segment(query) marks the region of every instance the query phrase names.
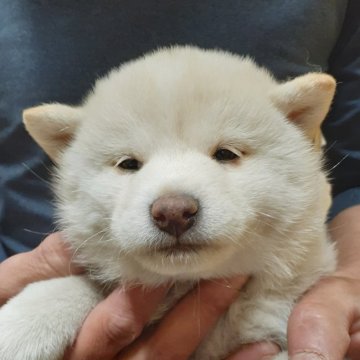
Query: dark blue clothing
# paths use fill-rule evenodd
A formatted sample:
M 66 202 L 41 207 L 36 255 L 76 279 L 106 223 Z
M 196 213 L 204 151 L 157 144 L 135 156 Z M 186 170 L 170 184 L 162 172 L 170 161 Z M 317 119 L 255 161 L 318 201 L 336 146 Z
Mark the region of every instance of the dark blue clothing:
M 329 71 L 337 80 L 337 89 L 332 109 L 323 126 L 323 131 L 327 141 L 326 156 L 331 173 L 333 188 L 333 205 L 330 214 L 330 218 L 349 207 L 360 204 L 360 0 L 349 1 L 346 18 L 344 22 L 342 32 L 330 58 Z
M 25 132 L 21 123 L 21 109 L 42 103 L 55 101 L 75 104 L 81 101 L 97 77 L 104 75 L 109 69 L 157 47 L 174 44 L 193 44 L 205 48 L 219 48 L 254 57 L 258 63 L 270 69 L 279 80 L 314 71 L 330 71 L 342 81 L 333 110 L 325 129 L 329 142 L 328 161 L 330 169 L 344 154 L 348 156 L 333 172 L 335 187 L 335 207 L 350 206 L 360 202 L 358 192 L 360 181 L 359 136 L 360 126 L 354 126 L 360 115 L 360 101 L 354 97 L 360 93 L 359 65 L 360 45 L 359 0 L 349 1 L 349 8 L 346 13 L 348 1 L 342 0 L 252 0 L 200 1 L 186 0 L 100 0 L 0 0 L 0 238 L 0 259 L 36 246 L 45 234 L 54 230 L 52 199 L 48 184 L 51 168 L 50 161 Z M 329 58 L 343 27 L 341 36 L 329 66 Z

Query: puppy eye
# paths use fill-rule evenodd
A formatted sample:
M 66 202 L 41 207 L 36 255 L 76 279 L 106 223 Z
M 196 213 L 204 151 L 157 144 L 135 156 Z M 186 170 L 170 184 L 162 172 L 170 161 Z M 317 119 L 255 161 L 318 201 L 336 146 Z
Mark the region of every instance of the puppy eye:
M 218 161 L 222 162 L 231 161 L 239 158 L 239 156 L 233 152 L 229 150 L 224 148 L 220 148 L 214 153 L 213 157 Z
M 116 166 L 122 169 L 132 171 L 136 171 L 140 169 L 142 164 L 137 160 L 133 158 L 129 158 L 119 162 Z

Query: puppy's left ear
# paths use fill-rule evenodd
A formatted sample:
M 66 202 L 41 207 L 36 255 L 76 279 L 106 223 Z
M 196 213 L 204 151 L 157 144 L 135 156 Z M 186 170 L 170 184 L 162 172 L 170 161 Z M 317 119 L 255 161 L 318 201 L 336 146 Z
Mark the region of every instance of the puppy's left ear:
M 335 92 L 336 83 L 334 78 L 326 74 L 316 73 L 311 73 L 296 78 L 290 81 L 280 84 L 277 89 L 270 95 L 276 107 L 292 122 L 299 126 L 315 145 L 317 148 L 321 148 L 321 139 L 322 139 L 320 127 L 328 112 Z
M 78 108 L 55 103 L 53 104 L 48 104 L 24 110 L 23 115 L 23 121 L 27 130 L 34 140 L 38 143 L 54 162 L 58 161 L 62 152 L 72 139 L 81 120 L 81 110 Z

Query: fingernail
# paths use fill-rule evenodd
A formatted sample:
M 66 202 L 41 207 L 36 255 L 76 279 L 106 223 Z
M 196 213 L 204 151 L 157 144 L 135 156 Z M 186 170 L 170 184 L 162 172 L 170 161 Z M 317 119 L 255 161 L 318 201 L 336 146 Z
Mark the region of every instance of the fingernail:
M 274 356 L 278 355 L 280 351 L 281 351 L 279 346 L 275 343 L 267 342 L 268 343 L 263 343 L 262 348 L 263 354 L 264 354 L 261 358 L 261 360 L 271 360 L 275 357 Z
M 299 353 L 291 357 L 291 360 L 324 360 L 325 358 L 319 354 L 307 352 L 302 352 L 304 353 Z
M 231 356 L 226 360 L 256 360 L 254 359 L 261 360 L 271 360 L 281 351 L 279 346 L 277 344 L 268 342 L 261 342 L 259 343 L 253 343 L 244 345 L 240 347 L 237 352 Z

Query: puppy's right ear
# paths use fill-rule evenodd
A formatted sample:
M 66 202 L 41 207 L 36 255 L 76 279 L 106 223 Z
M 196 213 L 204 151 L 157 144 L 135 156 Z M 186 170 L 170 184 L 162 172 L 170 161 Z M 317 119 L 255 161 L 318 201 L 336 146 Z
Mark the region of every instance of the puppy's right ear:
M 81 110 L 78 108 L 55 103 L 53 104 L 48 104 L 24 110 L 23 115 L 23 121 L 27 130 L 34 140 L 38 143 L 54 162 L 57 162 L 62 152 L 72 139 L 81 119 Z

